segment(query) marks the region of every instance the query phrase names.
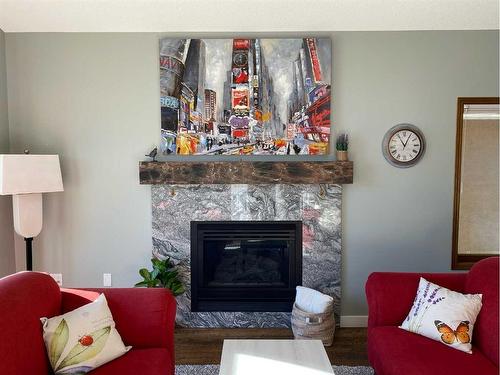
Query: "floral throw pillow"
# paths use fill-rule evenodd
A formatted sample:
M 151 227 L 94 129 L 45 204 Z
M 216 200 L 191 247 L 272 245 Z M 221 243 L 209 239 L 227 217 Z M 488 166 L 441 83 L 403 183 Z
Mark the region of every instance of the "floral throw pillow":
M 468 353 L 472 353 L 471 346 L 473 327 L 482 305 L 482 294 L 464 294 L 453 291 L 430 282 L 423 278 L 420 278 L 417 294 L 412 307 L 408 315 L 399 328 L 416 333 L 440 342 L 448 346 Z
M 52 368 L 57 375 L 71 375 L 84 374 L 126 353 L 132 347 L 125 347 L 119 334 L 115 328 L 115 324 L 105 297 L 102 293 L 95 301 L 62 315 L 51 318 L 41 318 L 43 326 L 43 336 Z

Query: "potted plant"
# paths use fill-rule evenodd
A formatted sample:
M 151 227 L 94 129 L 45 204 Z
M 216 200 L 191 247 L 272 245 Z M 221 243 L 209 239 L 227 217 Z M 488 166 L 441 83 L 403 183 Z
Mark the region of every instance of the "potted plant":
M 143 280 L 135 284 L 135 287 L 161 287 L 169 289 L 175 297 L 185 292 L 185 288 L 182 281 L 180 279 L 174 264 L 168 256 L 166 259 L 162 260 L 155 258 L 150 259 L 153 267 L 152 272 L 145 268 L 140 269 L 139 273 L 143 278 Z
M 348 145 L 349 143 L 348 136 L 346 133 L 342 133 L 338 135 L 336 142 L 336 152 L 337 160 L 340 161 L 347 161 L 348 159 Z

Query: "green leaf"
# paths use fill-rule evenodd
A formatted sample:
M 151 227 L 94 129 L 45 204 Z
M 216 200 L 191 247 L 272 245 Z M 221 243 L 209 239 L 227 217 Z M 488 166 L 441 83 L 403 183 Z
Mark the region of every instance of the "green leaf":
M 178 276 L 178 271 L 176 270 L 172 270 L 174 271 L 170 271 L 166 274 L 170 277 L 175 278 L 179 277 Z
M 55 331 L 51 339 L 49 349 L 49 359 L 53 369 L 56 365 L 68 341 L 69 333 L 67 322 L 63 318 L 55 330 Z
M 158 276 L 160 272 L 161 271 L 155 268 L 151 273 L 151 279 L 156 279 Z
M 178 272 L 176 271 L 169 271 L 164 274 L 162 280 L 165 284 L 171 281 L 174 281 L 178 279 Z
M 163 260 L 152 257 L 151 262 L 153 266 L 152 272 L 146 269 L 142 269 L 138 272 L 145 279 L 134 286 L 140 286 L 155 287 L 160 286 L 171 290 L 174 295 L 178 295 L 184 293 L 185 289 L 182 282 L 179 278 L 179 273 L 173 261 L 169 257 Z
M 151 279 L 151 275 L 149 271 L 145 268 L 143 268 L 139 270 L 139 274 L 146 280 L 150 280 Z
M 110 325 L 109 326 L 93 332 L 88 336 L 91 336 L 93 340 L 92 344 L 87 346 L 83 345 L 79 342 L 75 345 L 64 359 L 59 365 L 56 369 L 56 373 L 59 370 L 69 366 L 81 363 L 90 359 L 94 357 L 102 351 L 109 336 L 111 329 Z
M 185 292 L 184 286 L 179 283 L 179 285 L 174 286 L 171 290 L 174 296 L 177 296 Z
M 160 281 L 162 281 L 162 285 L 164 286 L 168 286 L 171 282 L 171 280 L 167 277 L 162 277 L 164 278 Z
M 153 258 L 152 260 L 153 268 L 155 268 L 159 270 L 164 270 L 166 268 L 165 265 L 164 261 L 158 260 L 160 259 Z

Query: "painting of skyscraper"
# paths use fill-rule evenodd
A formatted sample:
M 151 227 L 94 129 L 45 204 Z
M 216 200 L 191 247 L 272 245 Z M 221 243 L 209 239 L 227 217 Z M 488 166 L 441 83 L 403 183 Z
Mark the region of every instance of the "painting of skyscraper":
M 160 66 L 161 148 L 162 154 L 199 155 L 320 155 L 328 153 L 331 119 L 331 77 L 332 61 L 331 40 L 326 38 L 282 39 L 179 39 L 165 38 L 160 40 L 159 57 Z

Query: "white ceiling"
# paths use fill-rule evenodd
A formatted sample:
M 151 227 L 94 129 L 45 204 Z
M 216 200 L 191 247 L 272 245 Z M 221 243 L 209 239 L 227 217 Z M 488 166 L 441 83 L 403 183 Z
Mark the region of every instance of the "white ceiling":
M 6 32 L 127 32 L 237 32 L 241 33 L 272 32 L 322 32 L 348 30 L 476 30 L 499 29 L 499 0 L 0 0 L 0 28 Z

